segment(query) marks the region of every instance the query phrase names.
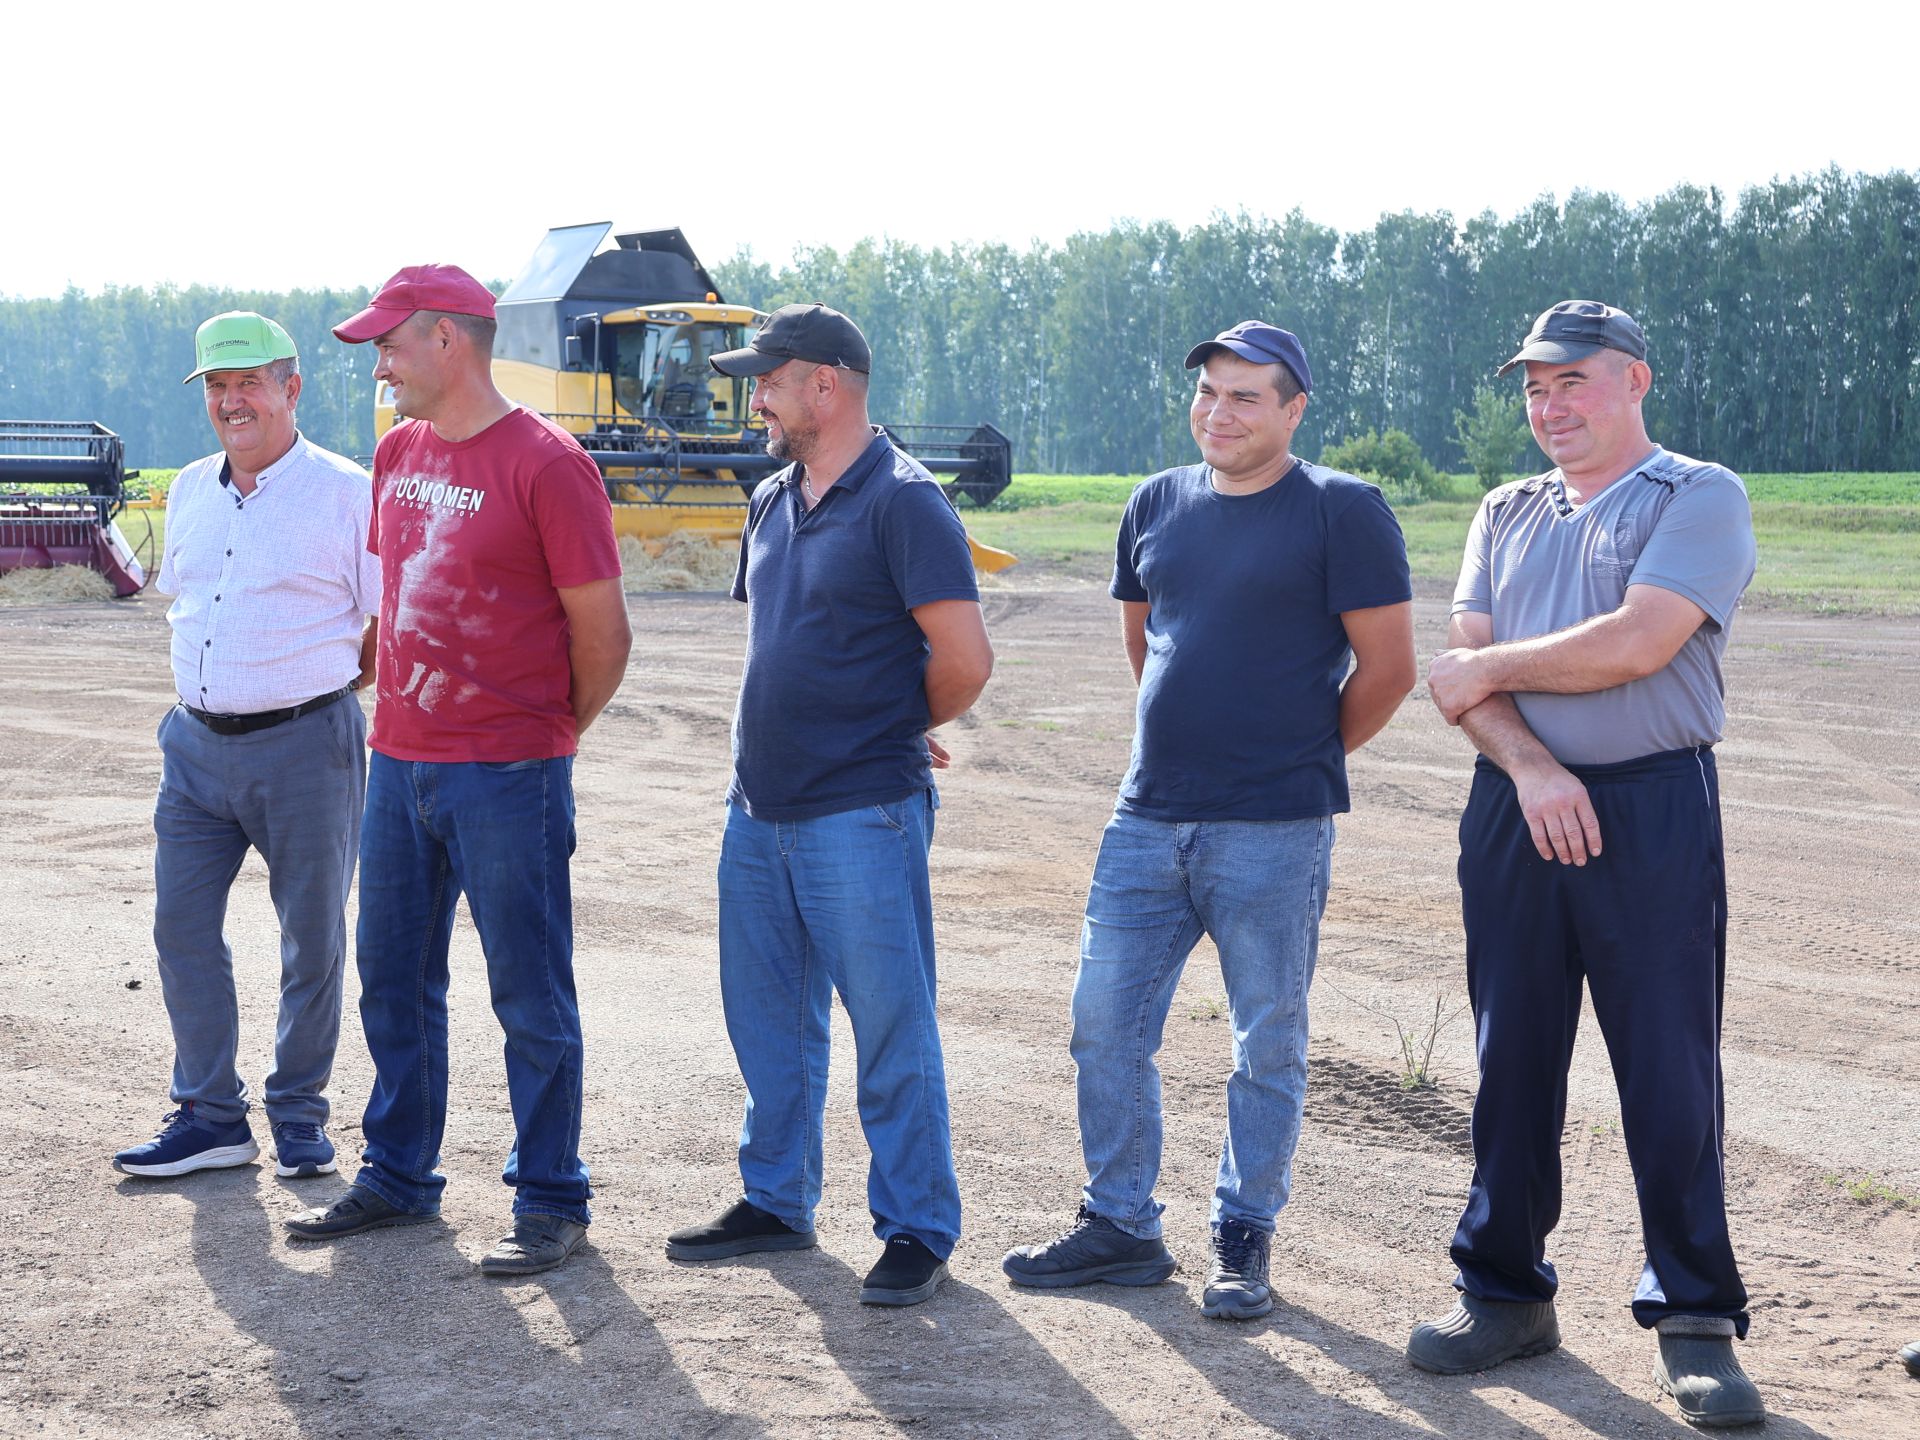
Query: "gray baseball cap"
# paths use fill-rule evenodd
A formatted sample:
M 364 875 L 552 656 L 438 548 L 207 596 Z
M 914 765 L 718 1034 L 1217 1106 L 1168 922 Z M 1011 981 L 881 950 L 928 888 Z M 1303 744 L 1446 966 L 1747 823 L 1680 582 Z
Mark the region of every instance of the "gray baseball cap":
M 1644 362 L 1647 355 L 1646 339 L 1638 323 L 1628 313 L 1597 301 L 1568 299 L 1538 315 L 1520 350 L 1495 372 L 1501 377 L 1527 360 L 1558 365 L 1574 363 L 1602 349 L 1612 349 Z

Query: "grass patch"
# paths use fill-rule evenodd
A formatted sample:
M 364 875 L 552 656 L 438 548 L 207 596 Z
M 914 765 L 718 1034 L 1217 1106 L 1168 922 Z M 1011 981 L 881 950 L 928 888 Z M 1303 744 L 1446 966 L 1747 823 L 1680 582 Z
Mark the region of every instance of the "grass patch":
M 1825 1183 L 1843 1191 L 1853 1200 L 1862 1204 L 1883 1204 L 1898 1209 L 1920 1209 L 1920 1196 L 1900 1191 L 1885 1181 L 1871 1175 L 1850 1179 L 1841 1175 L 1829 1173 L 1822 1177 Z
M 1745 476 L 1753 504 L 1759 568 L 1748 595 L 1765 603 L 1824 613 L 1920 614 L 1920 477 L 1920 473 Z M 1136 480 L 1132 476 L 1020 476 L 992 506 L 962 510 L 969 529 L 982 541 L 1039 563 L 1105 564 L 1110 557 L 1120 514 Z M 1457 575 L 1467 530 L 1479 502 L 1479 486 L 1472 476 L 1449 476 L 1447 498 L 1397 507 L 1415 578 L 1429 583 L 1450 584 Z

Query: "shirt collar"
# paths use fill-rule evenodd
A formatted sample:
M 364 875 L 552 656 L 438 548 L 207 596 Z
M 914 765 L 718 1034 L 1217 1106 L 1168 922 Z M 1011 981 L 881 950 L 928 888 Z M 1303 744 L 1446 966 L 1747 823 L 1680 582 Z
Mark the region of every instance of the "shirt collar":
M 1667 453 L 1656 443 L 1647 455 L 1623 472 L 1612 484 L 1641 475 L 1655 468 Z M 1560 471 L 1556 467 L 1522 482 L 1518 488 L 1521 494 L 1535 494 L 1544 486 L 1553 486 L 1564 492 L 1564 483 L 1560 478 Z
M 285 454 L 256 476 L 256 491 L 288 468 L 302 455 L 309 446 L 303 434 L 296 429 L 295 441 Z M 231 486 L 232 469 L 230 459 L 223 454 L 218 480 L 222 488 Z
M 863 482 L 877 470 L 882 460 L 891 451 L 891 440 L 883 427 L 876 425 L 872 427 L 873 439 L 831 488 L 857 491 Z M 790 488 L 800 484 L 804 466 L 797 462 L 789 466 L 781 483 Z

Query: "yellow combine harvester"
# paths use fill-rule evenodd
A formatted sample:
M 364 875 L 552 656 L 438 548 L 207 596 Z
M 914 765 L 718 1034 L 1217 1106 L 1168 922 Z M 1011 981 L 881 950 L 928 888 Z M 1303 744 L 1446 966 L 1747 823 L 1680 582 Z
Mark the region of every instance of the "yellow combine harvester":
M 725 304 L 708 272 L 678 229 L 621 233 L 612 249 L 600 249 L 612 225 L 599 222 L 552 229 L 499 302 L 493 378 L 506 397 L 546 415 L 578 437 L 605 476 L 618 532 L 650 538 L 687 530 L 717 539 L 738 537 L 754 484 L 784 464 L 767 454 L 765 426 L 749 413 L 747 381 L 714 373 L 707 357 L 745 345 L 767 315 L 750 307 Z M 947 493 L 987 504 L 1005 489 L 1011 474 L 1011 444 L 996 427 L 886 425 L 895 443 L 936 475 L 952 475 Z M 971 541 L 977 568 L 994 572 L 1014 563 L 1013 555 Z M 383 435 L 396 418 L 391 393 L 383 383 L 375 396 L 375 435 Z

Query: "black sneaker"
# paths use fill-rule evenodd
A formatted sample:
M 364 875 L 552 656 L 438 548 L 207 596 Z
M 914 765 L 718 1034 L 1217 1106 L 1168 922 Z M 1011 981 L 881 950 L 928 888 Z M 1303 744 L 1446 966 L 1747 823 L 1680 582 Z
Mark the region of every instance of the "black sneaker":
M 665 1249 L 669 1258 L 700 1261 L 726 1258 L 752 1252 L 803 1250 L 817 1245 L 816 1232 L 796 1230 L 743 1198 L 708 1224 L 685 1228 L 669 1234 Z
M 1131 1286 L 1157 1285 L 1172 1276 L 1178 1263 L 1160 1238 L 1142 1239 L 1128 1234 L 1103 1217 L 1094 1214 L 1082 1205 L 1070 1230 L 1044 1244 L 1016 1247 L 1003 1258 L 1003 1272 L 1016 1284 L 1049 1288 L 1074 1286 L 1097 1282 Z
M 917 1239 L 905 1235 L 889 1238 L 881 1257 L 865 1277 L 858 1299 L 864 1305 L 908 1306 L 920 1303 L 930 1298 L 949 1273 L 948 1265 Z
M 1211 1229 L 1212 1262 L 1203 1297 L 1204 1316 L 1246 1321 L 1270 1313 L 1273 1303 L 1268 1281 L 1270 1233 L 1232 1220 L 1223 1220 Z

